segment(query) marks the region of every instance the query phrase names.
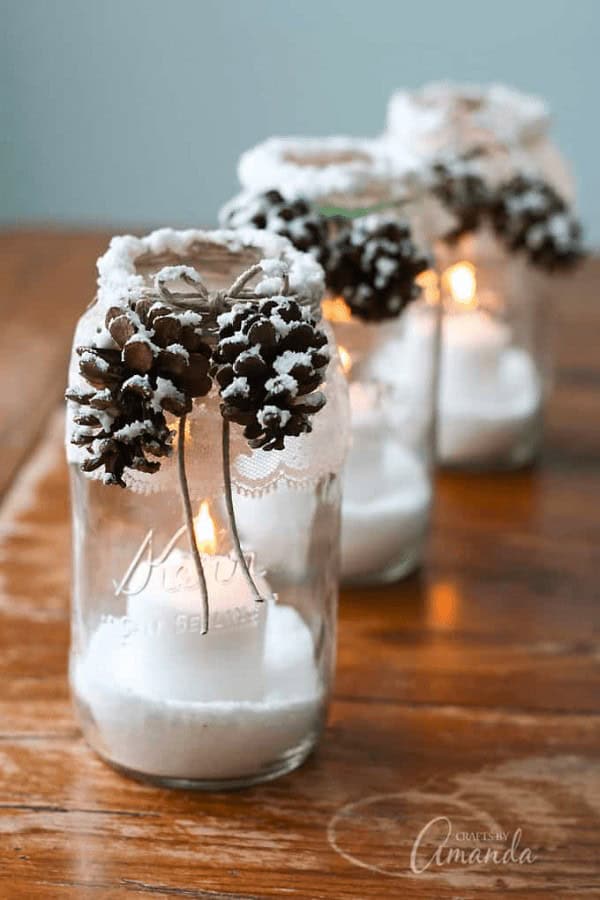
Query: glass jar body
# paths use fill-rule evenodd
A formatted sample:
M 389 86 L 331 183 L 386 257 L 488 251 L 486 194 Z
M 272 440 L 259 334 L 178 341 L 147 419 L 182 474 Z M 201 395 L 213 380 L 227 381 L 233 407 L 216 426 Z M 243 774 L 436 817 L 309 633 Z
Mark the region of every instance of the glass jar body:
M 522 255 L 507 253 L 490 234 L 481 233 L 462 239 L 455 246 L 440 245 L 436 252 L 444 311 L 440 373 L 438 445 L 440 462 L 448 466 L 489 469 L 518 467 L 530 463 L 538 454 L 542 439 L 544 405 L 552 383 L 552 313 L 547 279 L 533 270 Z
M 342 579 L 346 584 L 388 583 L 406 575 L 422 562 L 428 532 L 432 502 L 432 467 L 434 451 L 435 402 L 439 347 L 439 307 L 420 299 L 410 304 L 398 318 L 377 324 L 368 324 L 354 317 L 332 322 L 349 385 L 352 426 L 350 448 L 345 468 L 342 514 Z
M 207 585 L 209 613 L 208 632 L 203 634 L 200 584 L 193 563 L 175 468 L 162 478 L 160 490 L 151 493 L 106 486 L 85 476 L 75 464 L 71 468 L 73 524 L 73 590 L 70 677 L 76 708 L 86 739 L 105 760 L 131 776 L 169 786 L 213 789 L 242 786 L 276 777 L 298 766 L 315 746 L 324 725 L 334 665 L 339 554 L 340 484 L 336 468 L 297 481 L 271 474 L 260 482 L 234 480 L 233 505 L 244 558 L 263 602 L 256 602 L 237 555 L 223 493 L 221 460 L 208 447 L 194 444 L 196 436 L 222 427 L 217 403 L 196 401 L 190 434 L 186 435 L 195 530 Z M 255 464 L 262 475 L 278 454 L 247 450 L 244 464 Z M 194 488 L 196 467 L 203 472 L 201 492 Z M 330 416 L 337 416 L 329 384 Z M 328 423 L 343 433 L 344 421 Z

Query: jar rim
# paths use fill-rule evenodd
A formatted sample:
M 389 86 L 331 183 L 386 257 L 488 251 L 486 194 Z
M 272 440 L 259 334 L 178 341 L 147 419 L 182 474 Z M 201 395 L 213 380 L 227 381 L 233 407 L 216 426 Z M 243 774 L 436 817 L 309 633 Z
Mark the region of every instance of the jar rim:
M 287 265 L 291 293 L 300 301 L 317 309 L 324 292 L 324 276 L 321 267 L 311 255 L 297 250 L 286 238 L 253 228 L 225 229 L 206 231 L 192 229 L 180 231 L 164 228 L 142 237 L 127 235 L 113 237 L 107 251 L 98 261 L 98 288 L 97 303 L 103 308 L 122 304 L 134 293 L 148 286 L 149 271 L 140 271 L 141 266 L 148 269 L 151 261 L 156 261 L 155 274 L 161 267 L 172 263 L 181 264 L 192 258 L 204 276 L 206 255 L 209 248 L 213 255 L 213 263 L 230 282 L 253 262 L 280 261 Z M 229 274 L 224 270 L 229 263 Z

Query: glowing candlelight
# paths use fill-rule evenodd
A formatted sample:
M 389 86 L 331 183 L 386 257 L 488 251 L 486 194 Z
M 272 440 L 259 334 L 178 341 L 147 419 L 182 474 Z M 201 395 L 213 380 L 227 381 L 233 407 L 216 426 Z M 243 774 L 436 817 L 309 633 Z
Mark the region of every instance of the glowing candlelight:
M 442 275 L 442 289 L 450 296 L 453 301 L 466 307 L 473 309 L 477 307 L 478 303 L 476 295 L 477 287 L 475 268 L 472 263 L 465 261 L 461 261 L 445 269 Z
M 198 515 L 194 518 L 194 530 L 199 550 L 202 554 L 213 555 L 216 553 L 217 543 L 216 531 L 213 519 L 210 513 L 208 501 L 205 500 L 201 503 Z
M 442 461 L 461 464 L 481 460 L 500 458 L 507 454 L 534 419 L 540 401 L 539 390 L 532 360 L 526 351 L 513 345 L 510 329 L 506 323 L 480 302 L 475 265 L 463 259 L 445 269 L 441 277 L 442 295 L 445 299 L 446 313 L 443 324 L 439 405 L 439 450 Z
M 340 359 L 340 363 L 344 374 L 348 374 L 352 366 L 352 359 L 350 354 L 346 348 L 342 345 L 338 345 L 338 354 Z
M 345 300 L 341 297 L 329 297 L 322 300 L 322 311 L 324 318 L 331 322 L 337 323 L 344 322 L 350 322 L 352 317 L 351 311 Z
M 439 282 L 438 276 L 435 270 L 431 269 L 427 269 L 419 274 L 415 280 L 417 285 L 421 288 L 423 297 L 426 303 L 433 304 L 439 302 L 440 295 Z

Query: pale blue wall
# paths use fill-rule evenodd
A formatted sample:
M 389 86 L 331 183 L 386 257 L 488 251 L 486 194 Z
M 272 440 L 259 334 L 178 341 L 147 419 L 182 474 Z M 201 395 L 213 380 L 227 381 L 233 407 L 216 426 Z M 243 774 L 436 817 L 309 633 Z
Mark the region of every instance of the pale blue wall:
M 555 112 L 557 137 L 576 167 L 581 190 L 583 214 L 595 242 L 600 242 L 598 120 L 600 0 L 307 0 L 10 0 L 1 0 L 0 64 L 2 221 L 57 220 L 70 223 L 105 223 L 119 227 L 157 223 L 192 224 L 213 222 L 218 204 L 236 189 L 235 162 L 241 150 L 272 133 L 376 133 L 382 126 L 387 96 L 396 85 L 414 86 L 431 79 L 503 80 L 549 98 Z

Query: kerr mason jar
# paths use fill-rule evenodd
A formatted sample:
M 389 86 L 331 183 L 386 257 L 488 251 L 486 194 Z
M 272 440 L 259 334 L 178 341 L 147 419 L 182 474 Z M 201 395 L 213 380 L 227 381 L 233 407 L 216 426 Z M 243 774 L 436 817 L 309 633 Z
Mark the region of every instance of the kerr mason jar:
M 231 424 L 228 469 L 224 465 L 223 420 L 217 382 L 194 403 L 185 420 L 168 414 L 175 453 L 162 459 L 159 472 L 125 470 L 125 488 L 106 484 L 99 471 L 81 472 L 86 449 L 72 444 L 78 404 L 70 399 L 67 430 L 73 509 L 73 592 L 70 678 L 78 716 L 88 743 L 111 765 L 134 777 L 169 786 L 211 789 L 243 786 L 273 778 L 298 767 L 318 742 L 325 721 L 335 658 L 341 472 L 347 444 L 347 391 L 331 332 L 327 333 L 331 360 L 323 374 L 326 404 L 313 418 L 312 432 L 285 438 L 283 450 L 251 449 L 239 426 Z M 71 398 L 90 388 L 80 377 L 81 346 L 116 349 L 105 323 L 134 298 L 154 289 L 157 271 L 169 273 L 170 303 L 189 292 L 192 267 L 208 285 L 207 303 L 221 303 L 237 277 L 251 266 L 263 266 L 264 278 L 255 291 L 283 302 L 287 311 L 300 308 L 302 322 L 317 321 L 323 287 L 320 267 L 281 238 L 253 230 L 234 232 L 180 232 L 164 229 L 142 238 L 116 237 L 100 262 L 98 295 L 77 326 L 70 374 Z M 200 554 L 208 601 L 208 630 L 205 634 L 202 599 L 182 502 L 181 476 L 182 448 L 196 546 Z M 146 325 L 135 338 L 159 340 L 150 328 L 153 306 L 143 306 Z M 197 323 L 196 313 L 185 310 L 178 322 L 188 329 Z M 240 548 L 236 547 L 227 492 L 231 497 Z M 298 307 L 290 308 L 278 292 L 293 298 Z M 236 295 L 247 301 L 252 292 L 246 287 Z M 167 395 L 161 382 L 154 399 Z M 285 327 L 277 337 L 285 347 Z

